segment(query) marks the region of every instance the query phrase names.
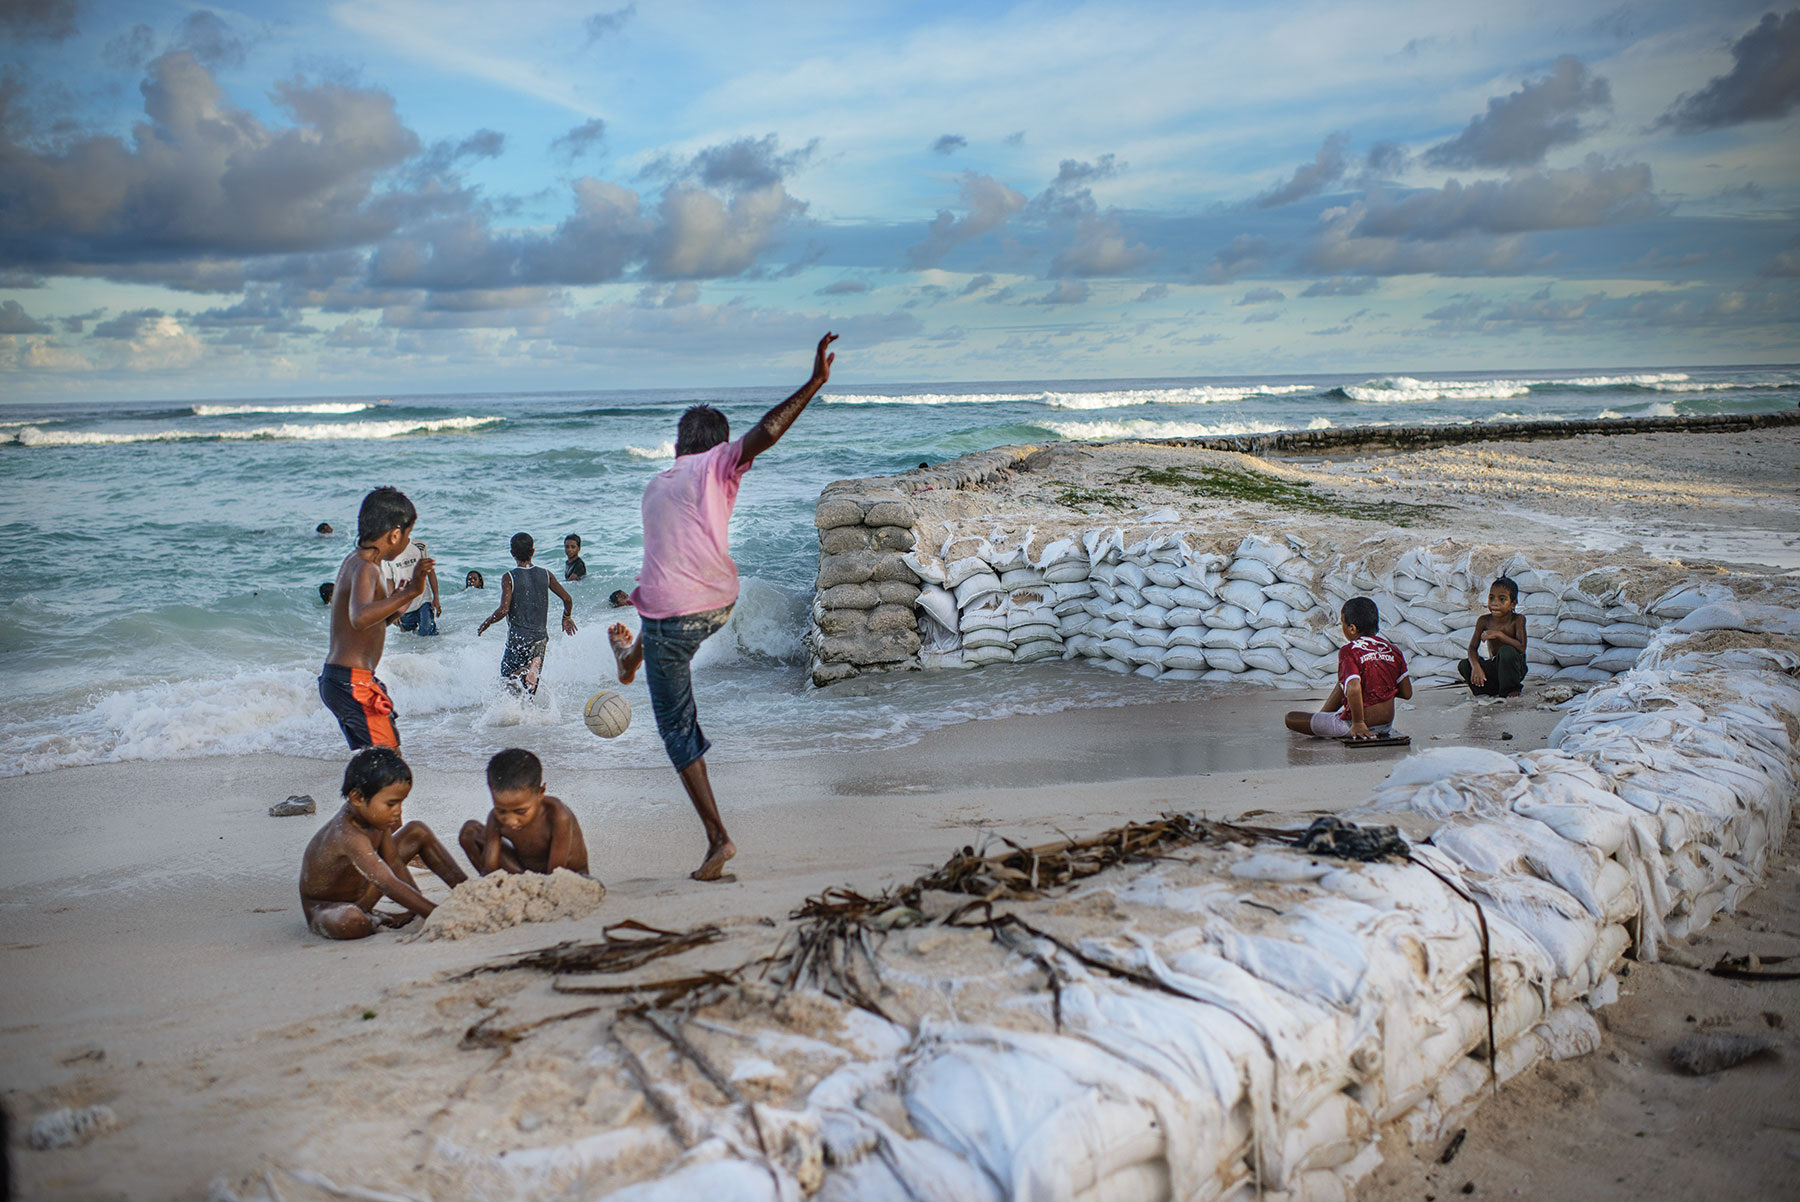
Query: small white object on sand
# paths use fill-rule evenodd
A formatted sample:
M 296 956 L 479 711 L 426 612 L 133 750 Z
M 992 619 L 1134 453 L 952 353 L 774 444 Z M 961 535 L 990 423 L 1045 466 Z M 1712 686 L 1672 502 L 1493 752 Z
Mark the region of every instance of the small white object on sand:
M 119 1121 L 114 1111 L 106 1105 L 93 1105 L 79 1108 L 63 1108 L 43 1114 L 33 1121 L 28 1137 L 29 1146 L 37 1151 L 82 1146 L 97 1136 L 117 1128 Z
M 496 873 L 471 879 L 455 887 L 448 898 L 430 915 L 417 937 L 429 940 L 450 939 L 502 930 L 526 922 L 544 922 L 583 917 L 596 908 L 606 895 L 603 883 L 559 867 L 551 873 Z

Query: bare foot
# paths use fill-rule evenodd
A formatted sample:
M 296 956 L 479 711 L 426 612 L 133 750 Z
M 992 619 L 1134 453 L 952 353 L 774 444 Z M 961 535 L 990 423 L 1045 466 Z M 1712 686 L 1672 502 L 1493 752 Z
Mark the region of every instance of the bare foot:
M 642 659 L 642 652 L 628 628 L 621 623 L 614 623 L 608 630 L 609 641 L 616 659 L 619 683 L 628 684 L 633 681 Z
M 709 849 L 708 856 L 699 869 L 689 875 L 694 879 L 700 881 L 716 881 L 722 876 L 724 865 L 737 854 L 735 846 L 729 839 L 721 844 Z

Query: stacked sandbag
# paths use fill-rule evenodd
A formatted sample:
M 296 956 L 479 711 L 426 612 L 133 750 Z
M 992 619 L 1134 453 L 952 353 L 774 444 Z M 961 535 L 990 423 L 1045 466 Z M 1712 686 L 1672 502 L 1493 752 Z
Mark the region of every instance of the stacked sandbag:
M 882 1005 L 905 987 L 954 1003 L 909 1027 L 800 989 L 780 1002 L 807 1016 L 805 1038 L 759 1021 L 747 996 L 694 1016 L 692 1038 L 717 1036 L 718 1080 L 797 1082 L 785 1099 L 731 1101 L 673 1057 L 637 1061 L 635 1079 L 682 1138 L 667 1138 L 650 1115 L 577 1145 L 486 1157 L 477 1168 L 513 1174 L 518 1196 L 540 1196 L 554 1166 L 576 1164 L 629 1199 L 1003 1200 L 1020 1198 L 1341 1201 L 1380 1162 L 1379 1139 L 1394 1130 L 1435 1151 L 1490 1091 L 1540 1060 L 1592 1053 L 1601 1037 L 1591 1012 L 1616 1000 L 1621 957 L 1654 958 L 1662 942 L 1699 929 L 1761 876 L 1800 792 L 1800 612 L 1734 601 L 1701 604 L 1667 625 L 1632 671 L 1585 694 L 1542 749 L 1516 755 L 1452 747 L 1408 755 L 1346 819 L 1401 828 L 1410 854 L 1369 862 L 1267 842 L 1204 839 L 1172 857 L 1095 876 L 1046 902 L 994 900 L 984 914 L 1011 914 L 1029 924 L 986 932 L 938 925 L 898 928 L 867 947 Z M 936 914 L 972 911 L 954 896 Z M 611 1047 L 593 1063 L 619 1066 Z
M 917 667 L 921 639 L 914 611 L 920 596 L 919 579 L 905 563 L 904 555 L 914 547 L 916 514 L 909 500 L 896 490 L 833 488 L 822 495 L 816 513 L 820 552 L 812 625 L 805 642 L 813 656 L 811 676 L 815 684 L 827 684 L 865 671 Z

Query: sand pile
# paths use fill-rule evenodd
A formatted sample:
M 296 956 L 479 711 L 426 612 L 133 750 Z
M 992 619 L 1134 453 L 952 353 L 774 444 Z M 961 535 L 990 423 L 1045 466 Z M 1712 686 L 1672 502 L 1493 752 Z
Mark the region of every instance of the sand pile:
M 497 873 L 475 878 L 458 885 L 426 921 L 418 937 L 429 940 L 450 939 L 497 931 L 528 922 L 545 922 L 584 917 L 598 907 L 606 894 L 603 883 L 559 867 L 550 874 L 526 873 Z

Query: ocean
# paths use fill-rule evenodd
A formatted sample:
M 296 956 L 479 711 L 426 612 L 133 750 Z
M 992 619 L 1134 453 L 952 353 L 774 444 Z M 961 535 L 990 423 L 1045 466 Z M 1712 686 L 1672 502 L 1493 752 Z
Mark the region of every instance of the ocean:
M 637 711 L 629 731 L 610 742 L 591 736 L 580 720 L 585 699 L 613 682 L 606 596 L 631 585 L 642 555 L 637 506 L 646 480 L 672 462 L 674 427 L 683 408 L 702 400 L 723 409 L 738 435 L 786 391 L 764 388 L 360 397 L 182 403 L 0 405 L 0 555 L 11 568 L 0 580 L 0 776 L 73 765 L 268 752 L 341 760 L 347 749 L 315 692 L 329 621 L 317 591 L 352 548 L 359 499 L 377 484 L 401 487 L 421 512 L 415 532 L 437 560 L 444 608 L 437 639 L 390 630 L 380 673 L 395 697 L 405 752 L 414 764 L 470 770 L 503 746 L 528 746 L 563 771 L 664 763 L 642 681 L 623 690 Z M 987 447 L 1023 442 L 1183 437 L 1354 426 L 1769 412 L 1792 409 L 1800 392 L 1800 367 L 1433 374 L 1429 377 L 1345 375 L 830 387 L 745 479 L 732 528 L 743 591 L 731 622 L 696 659 L 696 687 L 713 763 L 892 745 L 946 724 L 1000 715 L 1161 701 L 1218 686 L 1157 682 L 1054 661 L 968 673 L 895 674 L 812 690 L 802 648 L 817 561 L 813 511 L 820 488 L 834 479 L 892 473 Z M 522 529 L 536 539 L 540 565 L 560 569 L 564 535 L 579 532 L 590 575 L 570 588 L 580 633 L 553 638 L 539 696 L 524 701 L 504 691 L 497 676 L 504 626 L 478 638 L 474 629 L 497 603 L 511 536 Z M 486 590 L 463 589 L 469 569 L 485 575 Z

